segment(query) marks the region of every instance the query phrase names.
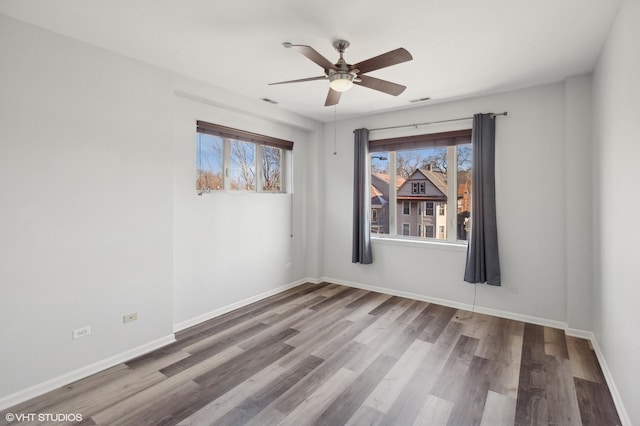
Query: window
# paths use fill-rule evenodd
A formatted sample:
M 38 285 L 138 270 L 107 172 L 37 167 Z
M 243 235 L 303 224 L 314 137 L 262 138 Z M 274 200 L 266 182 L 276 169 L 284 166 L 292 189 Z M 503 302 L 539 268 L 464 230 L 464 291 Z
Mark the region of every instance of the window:
M 467 240 L 471 200 L 471 129 L 457 131 L 445 132 L 389 139 L 371 140 L 369 146 L 371 154 L 371 174 L 377 178 L 372 180 L 372 191 L 376 191 L 379 198 L 381 193 L 386 201 L 378 214 L 378 226 L 389 236 L 409 236 L 412 228 L 416 230 L 415 237 L 454 242 Z M 417 209 L 412 217 L 411 208 Z M 402 216 L 402 224 L 398 219 Z
M 290 153 L 293 148 L 293 142 L 278 139 L 201 121 L 197 121 L 197 169 L 196 188 L 200 194 L 214 190 L 265 192 L 272 192 L 277 193 L 286 191 L 285 173 L 289 168 L 286 161 L 291 161 Z
M 412 194 L 424 194 L 426 186 L 425 187 L 425 182 L 413 182 L 412 185 Z
M 433 238 L 434 236 L 434 226 L 432 225 L 425 225 L 425 237 L 429 238 Z
M 425 205 L 425 216 L 434 216 L 434 203 L 432 202 L 426 202 Z
M 376 208 L 372 208 L 371 213 L 371 223 L 377 224 L 378 220 L 378 212 Z

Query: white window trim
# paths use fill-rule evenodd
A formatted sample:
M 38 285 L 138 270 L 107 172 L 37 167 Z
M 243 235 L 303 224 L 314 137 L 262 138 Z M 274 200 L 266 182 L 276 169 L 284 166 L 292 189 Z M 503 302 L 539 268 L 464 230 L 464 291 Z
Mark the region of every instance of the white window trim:
M 388 151 L 388 163 L 390 180 L 389 191 L 389 234 L 372 234 L 371 239 L 377 242 L 385 242 L 396 241 L 402 245 L 407 245 L 411 246 L 420 245 L 433 245 L 437 246 L 467 249 L 468 241 L 457 239 L 457 214 L 451 215 L 447 219 L 447 229 L 453 230 L 453 232 L 447 232 L 448 236 L 447 240 L 439 240 L 435 238 L 410 237 L 397 234 L 397 220 L 396 216 L 398 208 L 397 205 L 397 191 L 396 185 L 391 183 L 396 177 L 390 173 L 397 169 L 397 155 L 395 151 Z M 447 210 L 457 212 L 457 173 L 452 173 L 451 182 L 447 189 Z M 456 146 L 447 146 L 448 163 L 457 165 L 457 153 Z M 437 217 L 436 205 L 434 202 L 433 217 Z M 434 237 L 436 234 L 437 230 L 434 226 Z
M 213 190 L 204 192 L 201 194 L 213 194 L 221 192 L 238 193 L 244 193 L 287 194 L 293 192 L 293 177 L 289 170 L 290 170 L 293 157 L 292 151 L 286 150 L 280 148 L 280 191 L 264 191 L 263 161 L 262 163 L 264 146 L 263 145 L 248 141 L 240 141 L 254 144 L 256 149 L 255 157 L 256 165 L 255 163 L 256 181 L 254 190 L 235 190 L 231 188 L 231 141 L 236 139 L 222 138 L 223 190 Z

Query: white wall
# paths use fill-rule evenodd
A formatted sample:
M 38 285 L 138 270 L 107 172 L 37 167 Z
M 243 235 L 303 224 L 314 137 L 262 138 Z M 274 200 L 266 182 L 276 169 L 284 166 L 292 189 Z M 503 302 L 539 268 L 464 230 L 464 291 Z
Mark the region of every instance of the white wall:
M 315 228 L 304 220 L 307 214 L 308 194 L 316 192 L 310 186 L 315 180 L 313 174 L 318 171 L 308 166 L 306 159 L 317 148 L 312 133 L 176 95 L 174 102 L 174 265 L 175 299 L 174 308 L 175 322 L 179 329 L 237 302 L 262 294 L 286 284 L 298 282 L 307 276 L 307 258 L 315 252 L 316 242 L 306 230 Z M 196 170 L 195 123 L 197 119 L 283 139 L 294 141 L 293 199 L 291 194 L 264 194 L 216 191 L 198 196 L 195 189 Z M 291 263 L 291 269 L 285 269 L 285 263 Z
M 171 131 L 170 79 L 148 67 L 0 16 L 0 203 L 0 280 L 2 292 L 0 299 L 0 398 L 172 334 L 172 232 Z M 72 341 L 71 330 L 91 325 L 92 335 Z M 122 315 L 137 311 L 138 322 L 123 325 Z
M 567 321 L 565 270 L 566 257 L 564 168 L 565 164 L 565 90 L 563 82 L 529 89 L 337 122 L 338 155 L 333 155 L 333 122 L 326 125 L 325 134 L 329 136 L 325 143 L 325 200 L 324 231 L 326 243 L 324 247 L 324 276 L 335 280 L 369 285 L 467 304 L 473 303 L 473 286 L 463 282 L 466 249 L 431 245 L 401 244 L 377 240 L 373 242 L 373 265 L 351 264 L 351 230 L 353 130 L 360 127 L 375 128 L 472 116 L 476 112 L 508 112 L 508 117 L 497 117 L 496 144 L 496 190 L 503 287 L 478 286 L 477 302 L 479 306 L 563 323 Z M 434 131 L 429 127 L 407 130 L 412 133 Z M 372 134 L 371 138 L 390 137 L 389 132 Z
M 640 3 L 636 1 L 624 1 L 594 72 L 594 121 L 595 125 L 594 140 L 595 145 L 594 164 L 599 172 L 596 177 L 595 223 L 594 228 L 597 266 L 594 287 L 594 331 L 630 419 L 630 424 L 640 424 L 640 389 L 638 385 L 640 358 L 640 342 L 638 338 L 640 289 L 638 274 L 638 242 L 640 238 L 637 215 L 640 210 L 640 139 L 638 135 L 640 87 L 640 51 L 637 46 L 640 39 Z
M 322 130 L 317 123 L 258 100 L 240 98 L 223 89 L 211 87 L 20 22 L 0 15 L 0 266 L 0 409 L 171 341 L 177 325 L 305 278 L 309 270 L 317 277 L 319 228 L 318 163 L 315 159 Z M 201 119 L 294 141 L 294 174 L 293 239 L 291 235 L 291 196 L 286 194 L 214 194 L 198 197 L 195 191 L 195 119 Z M 72 329 L 91 325 L 92 335 L 72 341 Z M 137 311 L 138 321 L 123 325 L 122 315 Z M 293 263 L 290 270 L 283 269 L 286 262 Z
M 567 322 L 572 328 L 582 330 L 592 330 L 593 265 L 593 233 L 591 232 L 593 220 L 593 162 L 592 127 L 591 123 L 592 111 L 592 75 L 570 76 L 565 82 L 565 164 L 563 177 L 565 200 L 565 234 L 567 310 Z

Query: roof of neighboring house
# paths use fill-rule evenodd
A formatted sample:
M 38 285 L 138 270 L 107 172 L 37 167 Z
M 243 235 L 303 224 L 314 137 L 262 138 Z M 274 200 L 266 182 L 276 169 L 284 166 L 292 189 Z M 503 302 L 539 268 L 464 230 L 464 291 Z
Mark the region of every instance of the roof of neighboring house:
M 376 172 L 377 173 L 372 173 L 372 177 L 378 178 L 379 179 L 388 184 L 390 181 L 389 175 L 388 173 Z M 396 187 L 398 187 L 402 185 L 405 181 L 405 179 L 400 176 L 396 176 Z
M 444 173 L 427 169 L 417 169 L 409 177 L 402 186 L 398 188 L 398 199 L 405 200 L 428 201 L 447 201 L 447 181 L 446 176 Z M 430 183 L 425 189 L 425 194 L 412 194 L 410 183 L 413 181 L 426 181 Z
M 371 178 L 371 206 L 383 206 L 388 204 L 389 180 L 390 180 L 389 175 L 390 174 L 378 172 L 376 173 L 372 173 Z M 396 183 L 399 187 L 404 181 L 403 177 L 396 176 Z
M 387 204 L 388 204 L 388 202 L 384 197 L 382 193 L 372 184 L 370 187 L 371 199 L 371 205 L 374 206 L 383 206 Z
M 433 183 L 442 194 L 445 195 L 447 194 L 447 178 L 445 174 L 439 171 L 435 171 L 427 169 L 419 169 L 422 174 Z

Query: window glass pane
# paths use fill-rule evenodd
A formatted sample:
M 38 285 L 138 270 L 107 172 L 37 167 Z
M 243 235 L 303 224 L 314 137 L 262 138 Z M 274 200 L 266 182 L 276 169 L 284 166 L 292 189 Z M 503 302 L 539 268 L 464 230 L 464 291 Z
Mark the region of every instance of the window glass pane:
M 415 237 L 451 241 L 467 239 L 471 200 L 471 144 L 453 145 L 447 147 L 443 145 L 371 154 L 371 199 L 372 217 L 378 220 L 372 223 L 372 232 L 402 236 L 409 235 Z M 394 229 L 389 228 L 389 223 L 394 223 Z
M 389 162 L 388 160 L 389 156 L 388 152 L 371 153 L 371 174 L 370 197 L 372 212 L 372 218 L 376 217 L 374 222 L 372 219 L 371 229 L 371 233 L 384 234 L 389 234 L 389 210 L 390 206 L 389 191 L 389 172 L 388 168 Z
M 255 190 L 256 178 L 255 168 L 256 145 L 249 142 L 235 140 L 231 140 L 231 164 L 230 173 L 232 190 Z
M 222 172 L 223 152 L 223 142 L 221 137 L 204 134 L 198 134 L 196 155 L 197 173 L 196 189 L 200 191 L 215 190 L 219 190 L 223 189 L 223 176 Z
M 282 151 L 281 149 L 267 146 L 263 146 L 263 159 L 262 163 L 263 181 L 263 191 L 272 192 L 281 192 L 281 167 Z
M 409 228 L 417 230 L 415 236 L 434 238 L 433 230 L 437 226 L 445 226 L 445 232 L 437 234 L 436 238 L 446 238 L 446 216 L 436 217 L 435 213 L 436 207 L 440 202 L 446 205 L 447 197 L 447 147 L 433 147 L 429 148 L 396 151 L 396 173 L 397 197 L 399 202 L 410 204 L 411 208 L 416 210 L 410 219 Z M 398 234 L 404 234 L 404 229 L 399 229 Z M 405 208 L 403 213 L 407 214 Z
M 429 238 L 433 238 L 434 236 L 434 227 L 431 225 L 426 225 L 425 230 L 425 237 Z
M 457 240 L 468 240 L 469 223 L 471 203 L 471 192 L 472 176 L 471 172 L 472 160 L 472 148 L 471 144 L 467 144 L 457 146 L 457 179 L 458 183 L 457 194 Z

